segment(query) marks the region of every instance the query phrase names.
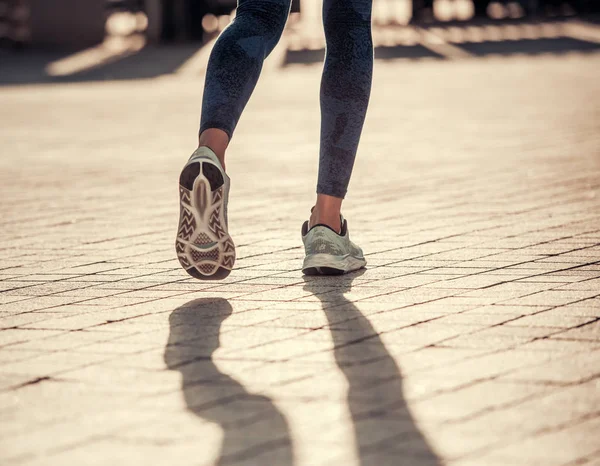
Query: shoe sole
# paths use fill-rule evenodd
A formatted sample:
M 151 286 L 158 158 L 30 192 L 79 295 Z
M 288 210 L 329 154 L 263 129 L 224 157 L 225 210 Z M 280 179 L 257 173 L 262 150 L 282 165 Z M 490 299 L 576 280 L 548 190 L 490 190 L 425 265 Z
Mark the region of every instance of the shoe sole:
M 305 257 L 302 270 L 305 275 L 340 275 L 360 269 L 366 266 L 366 260 L 363 258 L 358 258 L 350 255 L 340 256 L 336 256 L 328 254 L 314 254 Z
M 195 278 L 203 280 L 219 280 L 227 277 L 230 273 L 235 261 L 235 246 L 228 232 L 224 217 L 225 201 L 225 181 L 220 169 L 208 159 L 203 159 L 188 164 L 182 171 L 179 181 L 180 209 L 180 216 L 176 242 L 176 252 L 180 263 L 187 273 Z

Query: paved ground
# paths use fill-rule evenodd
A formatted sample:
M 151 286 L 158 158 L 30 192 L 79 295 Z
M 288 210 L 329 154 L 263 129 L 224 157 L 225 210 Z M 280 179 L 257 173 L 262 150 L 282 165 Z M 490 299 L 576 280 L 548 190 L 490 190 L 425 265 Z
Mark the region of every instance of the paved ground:
M 4 465 L 208 464 L 233 465 L 537 465 L 550 466 L 599 465 L 600 283 L 600 55 L 594 51 L 569 53 L 442 60 L 377 61 L 372 102 L 345 211 L 354 239 L 366 250 L 368 270 L 342 278 L 302 278 L 299 229 L 313 201 L 317 158 L 319 65 L 292 65 L 265 71 L 232 144 L 228 166 L 232 178 L 231 231 L 238 248 L 237 270 L 222 283 L 201 283 L 189 278 L 178 266 L 173 246 L 178 214 L 176 176 L 194 146 L 202 80 L 182 75 L 132 81 L 0 87 L 2 156 L 0 162 L 0 462 Z

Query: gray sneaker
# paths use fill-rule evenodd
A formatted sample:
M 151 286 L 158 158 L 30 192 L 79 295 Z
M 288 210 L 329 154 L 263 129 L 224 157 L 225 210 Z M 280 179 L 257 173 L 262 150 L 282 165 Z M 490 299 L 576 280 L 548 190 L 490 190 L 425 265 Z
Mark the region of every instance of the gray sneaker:
M 341 221 L 341 233 L 339 234 L 326 225 L 318 224 L 309 229 L 307 220 L 302 227 L 302 237 L 306 253 L 302 270 L 305 275 L 335 275 L 347 273 L 365 267 L 366 263 L 362 250 L 349 240 L 347 222 L 342 216 Z
M 182 171 L 179 179 L 180 213 L 179 225 L 176 241 L 177 256 L 182 267 L 193 277 L 204 280 L 222 279 L 228 276 L 235 262 L 235 246 L 228 232 L 227 206 L 230 184 L 230 180 L 213 151 L 206 147 L 200 147 L 192 155 Z

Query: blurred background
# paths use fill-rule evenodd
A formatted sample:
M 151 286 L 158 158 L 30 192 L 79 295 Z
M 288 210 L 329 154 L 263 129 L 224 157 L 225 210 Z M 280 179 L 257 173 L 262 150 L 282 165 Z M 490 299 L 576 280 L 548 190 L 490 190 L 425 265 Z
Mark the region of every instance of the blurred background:
M 136 79 L 183 72 L 199 72 L 218 33 L 229 23 L 235 14 L 235 0 L 0 0 L 0 84 L 12 84 L 53 81 L 124 79 Z M 375 51 L 377 59 L 455 58 L 496 54 L 534 54 L 596 51 L 600 42 L 600 0 L 374 0 L 373 13 Z M 283 41 L 284 54 L 276 60 L 280 66 L 321 61 L 324 54 L 324 39 L 321 24 L 321 2 L 317 0 L 293 0 L 291 17 Z

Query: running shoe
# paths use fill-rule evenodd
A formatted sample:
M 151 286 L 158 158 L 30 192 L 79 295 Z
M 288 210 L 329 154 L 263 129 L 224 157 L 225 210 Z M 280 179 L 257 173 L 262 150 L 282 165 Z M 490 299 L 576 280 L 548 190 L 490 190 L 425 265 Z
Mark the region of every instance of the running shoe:
M 341 221 L 341 230 L 339 234 L 327 225 L 318 224 L 309 229 L 308 220 L 302 225 L 302 237 L 306 253 L 302 270 L 305 275 L 338 275 L 350 272 L 365 267 L 366 263 L 362 250 L 350 240 L 346 221 L 342 216 Z
M 176 241 L 177 256 L 182 267 L 193 277 L 203 280 L 218 280 L 228 276 L 235 262 L 235 247 L 228 232 L 227 207 L 230 185 L 230 179 L 223 169 L 215 153 L 207 147 L 199 147 L 192 155 L 182 171 L 179 180 L 180 212 L 179 226 Z

